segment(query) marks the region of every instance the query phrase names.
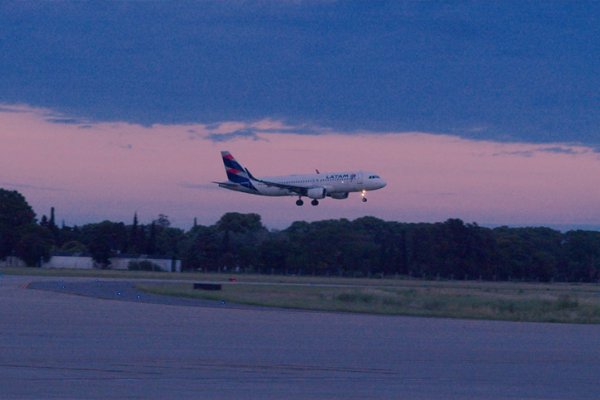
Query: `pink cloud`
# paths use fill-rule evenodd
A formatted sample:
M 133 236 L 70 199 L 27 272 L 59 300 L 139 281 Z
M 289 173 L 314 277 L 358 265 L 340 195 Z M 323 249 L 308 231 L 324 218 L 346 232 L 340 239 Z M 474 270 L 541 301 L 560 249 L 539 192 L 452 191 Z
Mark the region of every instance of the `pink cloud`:
M 352 134 L 329 132 L 316 135 L 286 133 L 294 130 L 282 122 L 268 119 L 250 122 L 231 121 L 215 125 L 156 125 L 149 127 L 125 123 L 75 123 L 51 111 L 23 106 L 5 105 L 0 107 L 0 186 L 21 191 L 40 215 L 56 206 L 59 219 L 78 224 L 106 219 L 129 221 L 136 210 L 147 222 L 161 213 L 168 214 L 176 225 L 188 227 L 196 216 L 201 223 L 211 224 L 227 211 L 258 212 L 269 227 L 284 227 L 295 220 L 312 220 L 328 218 L 355 218 L 369 214 L 392 221 L 438 221 L 457 216 L 469 222 L 503 224 L 600 224 L 598 209 L 600 202 L 600 156 L 587 147 L 562 144 L 503 143 L 462 139 L 458 137 L 417 132 L 393 132 Z M 215 187 L 209 182 L 225 179 L 219 151 L 223 149 L 229 150 L 257 176 L 312 172 L 316 168 L 322 171 L 361 169 L 376 171 L 388 181 L 388 187 L 369 194 L 369 203 L 362 204 L 357 194 L 344 201 L 327 199 L 317 207 L 296 207 L 293 198 L 266 198 L 236 193 Z M 208 139 L 210 134 L 222 134 L 252 128 L 263 141 L 243 138 L 217 143 Z

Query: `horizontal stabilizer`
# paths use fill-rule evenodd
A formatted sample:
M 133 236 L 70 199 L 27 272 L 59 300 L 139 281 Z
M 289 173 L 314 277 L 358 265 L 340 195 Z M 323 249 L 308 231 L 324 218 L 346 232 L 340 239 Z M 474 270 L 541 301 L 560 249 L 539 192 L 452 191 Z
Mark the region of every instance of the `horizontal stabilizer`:
M 220 187 L 229 188 L 235 188 L 239 186 L 240 185 L 230 182 L 221 182 L 213 181 L 212 183 L 218 184 Z

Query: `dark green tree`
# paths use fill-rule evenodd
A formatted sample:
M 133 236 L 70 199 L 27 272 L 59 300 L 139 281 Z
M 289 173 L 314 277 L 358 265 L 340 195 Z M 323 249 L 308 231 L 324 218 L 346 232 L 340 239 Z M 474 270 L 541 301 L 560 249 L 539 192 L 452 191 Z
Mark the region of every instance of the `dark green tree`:
M 21 239 L 20 235 L 27 231 L 25 228 L 35 224 L 35 214 L 23 195 L 16 191 L 11 191 L 0 188 L 0 260 L 14 253 L 16 245 Z
M 62 252 L 73 255 L 78 255 L 83 254 L 88 252 L 87 248 L 84 244 L 80 242 L 75 240 L 70 240 L 72 241 L 65 242 L 60 248 L 60 252 Z
M 97 224 L 89 224 L 82 227 L 82 234 L 83 238 L 82 242 L 87 246 L 93 259 L 97 263 L 103 268 L 108 268 L 110 264 L 110 257 L 114 256 L 122 252 L 127 247 L 127 231 L 124 223 L 117 223 L 109 221 L 104 221 Z
M 279 235 L 273 234 L 273 235 L 261 243 L 257 250 L 259 254 L 259 265 L 261 271 L 269 273 L 288 274 L 289 272 L 287 261 L 288 254 L 293 251 L 292 247 L 289 241 Z
M 156 251 L 156 242 L 157 230 L 156 223 L 152 222 L 149 228 L 149 234 L 145 249 L 146 249 L 146 254 L 151 255 L 155 255 Z
M 562 261 L 559 265 L 559 276 L 561 280 L 580 281 L 596 281 L 600 280 L 600 232 L 584 231 L 578 230 L 568 232 L 564 235 L 563 244 L 564 251 Z
M 51 211 L 50 218 L 48 223 L 51 230 L 58 230 L 58 226 L 56 225 L 55 218 L 55 208 L 53 207 L 51 207 Z
M 50 258 L 50 251 L 53 244 L 52 234 L 48 228 L 33 224 L 29 224 L 19 229 L 19 239 L 16 244 L 14 253 L 18 257 L 29 267 L 40 267 L 43 262 L 47 262 Z
M 262 231 L 266 230 L 262 224 L 260 215 L 251 213 L 249 214 L 243 214 L 234 212 L 230 212 L 223 215 L 216 225 L 217 229 L 223 232 L 228 232 L 241 233 Z
M 171 227 L 163 228 L 157 226 L 156 247 L 156 254 L 162 256 L 166 256 L 170 257 L 175 258 L 179 256 L 179 246 L 180 242 L 184 239 L 184 231 L 180 229 Z
M 168 217 L 169 216 L 167 216 L 163 214 L 159 214 L 159 215 L 158 219 L 154 221 L 155 225 L 162 228 L 167 228 L 171 226 L 171 223 Z
M 202 271 L 216 270 L 219 264 L 220 250 L 220 244 L 219 233 L 214 226 L 208 227 L 199 225 L 186 233 L 178 248 L 182 258 L 182 267 L 187 270 L 204 270 Z
M 133 223 L 130 229 L 129 242 L 130 245 L 127 252 L 131 252 L 135 254 L 139 254 L 139 230 L 137 212 L 134 213 Z
M 256 214 L 226 213 L 221 218 L 216 224 L 216 228 L 221 240 L 221 245 L 219 267 L 228 270 L 241 268 L 244 269 L 252 269 L 260 264 L 259 258 L 259 253 L 256 249 L 260 244 L 268 235 L 268 231 L 262 224 L 260 215 Z

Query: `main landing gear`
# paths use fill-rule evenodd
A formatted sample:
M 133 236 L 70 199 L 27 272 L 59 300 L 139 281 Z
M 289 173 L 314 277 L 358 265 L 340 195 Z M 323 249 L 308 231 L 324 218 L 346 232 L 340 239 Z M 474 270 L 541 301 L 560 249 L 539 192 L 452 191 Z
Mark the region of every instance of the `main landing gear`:
M 296 201 L 296 205 L 298 206 L 302 206 L 304 203 L 304 201 L 300 198 Z M 311 201 L 311 205 L 313 206 L 317 206 L 319 203 L 320 202 L 316 199 L 314 199 Z
M 361 193 L 361 200 L 363 203 L 367 202 L 366 194 L 366 190 L 362 190 Z M 296 199 L 296 205 L 299 206 L 303 206 L 304 204 L 304 202 L 300 196 L 297 201 Z M 317 199 L 313 199 L 311 202 L 312 207 L 313 206 L 317 206 L 319 205 L 319 201 Z

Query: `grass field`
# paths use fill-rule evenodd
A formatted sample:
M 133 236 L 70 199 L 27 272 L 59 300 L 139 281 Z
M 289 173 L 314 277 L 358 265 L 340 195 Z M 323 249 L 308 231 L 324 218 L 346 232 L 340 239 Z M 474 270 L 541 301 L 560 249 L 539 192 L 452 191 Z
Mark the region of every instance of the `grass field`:
M 479 282 L 439 282 L 408 280 L 370 280 L 366 282 L 336 283 L 335 279 L 329 280 L 317 279 L 311 284 L 264 284 L 260 285 L 237 283 L 223 285 L 223 291 L 210 292 L 193 289 L 191 284 L 174 283 L 155 285 L 137 285 L 143 290 L 158 294 L 204 298 L 236 303 L 298 309 L 395 315 L 520 321 L 574 323 L 600 323 L 600 288 L 596 285 L 503 283 Z
M 141 282 L 137 285 L 140 289 L 157 294 L 203 298 L 236 303 L 299 309 L 379 314 L 540 322 L 581 323 L 600 323 L 600 285 L 590 284 L 549 284 L 465 281 L 431 281 L 400 279 L 367 279 L 262 275 L 236 275 L 239 282 L 223 284 L 223 290 L 216 292 L 194 290 L 191 282 L 200 281 L 226 282 L 232 275 L 197 273 L 183 273 L 179 274 L 154 272 L 98 270 L 50 270 L 30 268 L 0 268 L 0 273 L 11 275 L 28 275 L 56 277 L 112 278 L 130 280 L 156 280 L 156 282 Z

